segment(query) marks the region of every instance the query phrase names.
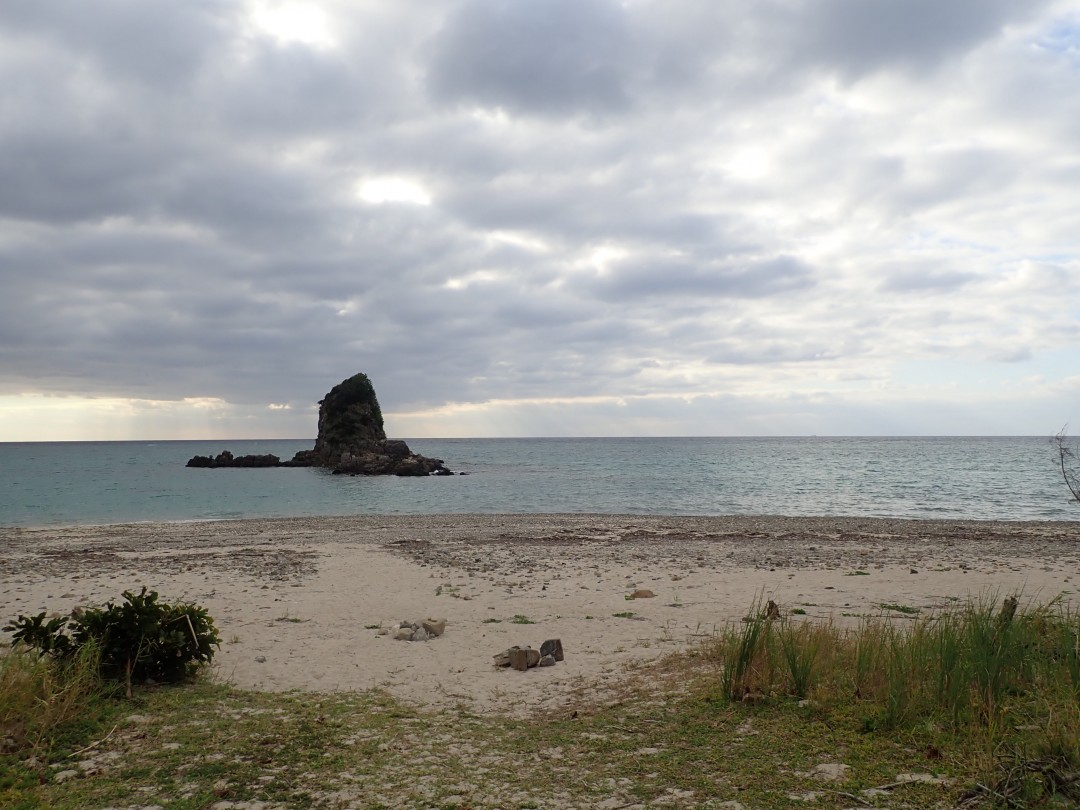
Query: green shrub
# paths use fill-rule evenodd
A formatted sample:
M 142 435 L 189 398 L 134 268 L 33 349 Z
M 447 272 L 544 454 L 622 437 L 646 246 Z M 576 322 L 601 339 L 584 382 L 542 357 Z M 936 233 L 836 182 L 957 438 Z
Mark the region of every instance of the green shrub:
M 212 619 L 206 610 L 192 603 L 162 604 L 157 593 L 144 588 L 137 594 L 125 590 L 121 604 L 109 602 L 105 607 L 75 610 L 70 617 L 60 617 L 47 620 L 45 612 L 33 617 L 21 616 L 2 629 L 13 634 L 13 645 L 23 645 L 53 658 L 67 659 L 91 645 L 97 650 L 102 677 L 124 683 L 130 696 L 131 684 L 148 681 L 177 682 L 189 677 L 201 665 L 211 661 L 220 640 Z

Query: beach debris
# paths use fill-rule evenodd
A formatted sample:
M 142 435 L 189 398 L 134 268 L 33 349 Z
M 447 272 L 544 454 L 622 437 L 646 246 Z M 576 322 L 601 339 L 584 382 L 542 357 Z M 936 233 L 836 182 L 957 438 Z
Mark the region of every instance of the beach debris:
M 780 609 L 776 602 L 772 600 L 768 600 L 767 604 L 764 611 L 764 618 L 769 620 L 780 619 Z
M 652 590 L 646 589 L 636 589 L 626 598 L 631 599 L 653 598 L 657 595 Z
M 541 656 L 546 656 L 551 655 L 556 662 L 564 660 L 564 654 L 561 641 L 560 639 L 550 639 L 543 642 L 540 648 L 540 652 Z
M 1013 621 L 1019 604 L 1016 596 L 1010 596 L 1004 600 L 1002 608 L 997 618 L 998 625 L 1003 627 L 1008 625 Z
M 389 635 L 396 640 L 407 641 L 426 641 L 443 635 L 448 621 L 444 618 L 427 618 L 420 621 L 403 620 L 387 628 L 378 630 L 380 635 Z
M 515 645 L 492 657 L 496 667 L 509 667 L 516 670 L 523 671 L 536 667 L 549 667 L 564 659 L 562 644 L 560 639 L 549 639 L 542 643 L 540 650 L 527 646 Z

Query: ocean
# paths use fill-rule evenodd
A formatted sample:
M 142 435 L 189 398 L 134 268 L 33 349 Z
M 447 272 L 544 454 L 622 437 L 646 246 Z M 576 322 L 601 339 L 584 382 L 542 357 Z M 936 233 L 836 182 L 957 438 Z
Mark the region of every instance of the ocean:
M 1057 467 L 1057 456 L 1047 437 L 799 438 L 577 438 L 407 440 L 415 452 L 440 458 L 463 476 L 419 478 L 337 476 L 312 468 L 190 469 L 183 466 L 192 455 L 271 453 L 286 458 L 313 445 L 313 440 L 0 443 L 0 527 L 29 527 L 284 516 L 468 513 L 606 513 L 610 514 L 846 516 L 995 520 L 1080 520 L 1080 504 L 1072 500 Z

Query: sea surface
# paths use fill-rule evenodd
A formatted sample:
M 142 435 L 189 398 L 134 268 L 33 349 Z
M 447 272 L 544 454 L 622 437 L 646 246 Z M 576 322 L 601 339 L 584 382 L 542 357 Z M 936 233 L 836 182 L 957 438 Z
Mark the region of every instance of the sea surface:
M 192 455 L 271 453 L 287 459 L 314 440 L 0 443 L 0 526 L 28 527 L 283 516 L 462 513 L 573 513 L 721 515 L 740 514 L 1015 520 L 1078 520 L 1080 509 L 1061 480 L 1056 453 L 1046 437 L 804 438 L 593 438 L 408 440 L 413 451 L 443 459 L 450 468 L 469 475 L 422 478 L 336 476 L 315 468 L 191 469 L 184 466 Z

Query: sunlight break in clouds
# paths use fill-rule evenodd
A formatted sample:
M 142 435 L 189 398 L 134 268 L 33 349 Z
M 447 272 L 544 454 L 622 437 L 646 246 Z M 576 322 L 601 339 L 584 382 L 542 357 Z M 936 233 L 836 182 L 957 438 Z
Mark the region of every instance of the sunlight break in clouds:
M 251 18 L 256 28 L 281 43 L 285 44 L 294 42 L 320 49 L 327 49 L 336 46 L 336 41 L 332 34 L 330 21 L 323 9 L 313 3 L 291 2 L 257 2 L 252 9 Z
M 370 204 L 393 203 L 404 203 L 422 206 L 429 206 L 432 201 L 430 194 L 418 182 L 400 177 L 379 177 L 362 181 L 358 184 L 357 193 L 360 199 Z

